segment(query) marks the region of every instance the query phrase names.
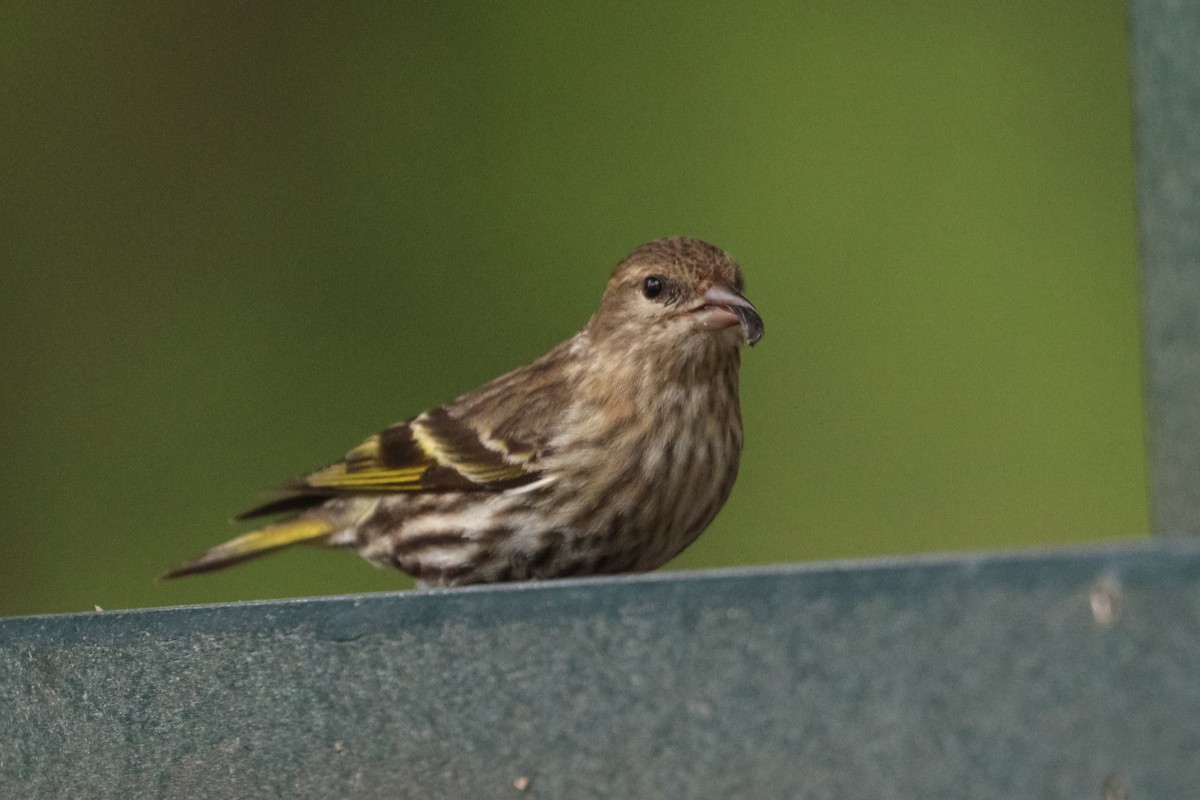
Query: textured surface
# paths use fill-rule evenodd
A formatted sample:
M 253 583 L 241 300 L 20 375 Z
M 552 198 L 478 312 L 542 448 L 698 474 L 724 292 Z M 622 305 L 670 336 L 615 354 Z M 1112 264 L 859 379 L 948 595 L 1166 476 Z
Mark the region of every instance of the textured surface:
M 1146 395 L 1152 495 L 1152 516 L 1156 531 L 1164 533 L 1200 533 L 1200 383 L 1200 45 L 1200 2 L 1175 0 L 1141 0 L 1132 3 L 1136 158 L 1144 308 Z
M 573 582 L 546 585 L 0 620 L 0 797 L 500 797 L 521 795 L 533 797 L 1100 798 L 1102 785 L 1129 787 L 1135 798 L 1200 797 L 1200 547 L 1193 540 L 1164 540 L 1152 545 L 1077 553 L 955 558 Z

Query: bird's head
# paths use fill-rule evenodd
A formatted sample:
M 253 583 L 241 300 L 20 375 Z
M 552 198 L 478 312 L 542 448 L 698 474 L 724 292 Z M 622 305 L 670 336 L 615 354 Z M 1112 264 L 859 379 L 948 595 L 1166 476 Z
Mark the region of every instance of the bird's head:
M 684 346 L 689 342 L 727 343 L 734 347 L 744 341 L 753 346 L 763 337 L 763 321 L 752 304 L 742 294 L 744 284 L 740 269 L 735 261 L 721 249 L 698 239 L 685 237 L 666 237 L 640 246 L 616 267 L 608 283 L 599 308 L 588 325 L 589 334 L 598 340 L 619 332 L 643 341 L 670 346 Z

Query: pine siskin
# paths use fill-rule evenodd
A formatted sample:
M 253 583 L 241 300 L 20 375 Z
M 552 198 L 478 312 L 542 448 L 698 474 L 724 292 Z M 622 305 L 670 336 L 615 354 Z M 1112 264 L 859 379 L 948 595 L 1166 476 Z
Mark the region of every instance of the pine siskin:
M 597 311 L 581 331 L 540 358 L 450 403 L 388 428 L 350 451 L 344 460 L 288 484 L 285 496 L 245 512 L 239 519 L 286 513 L 291 516 L 216 547 L 163 576 L 168 578 L 214 570 L 299 542 L 352 549 L 375 564 L 400 569 L 426 585 L 449 585 L 655 570 L 679 553 L 707 527 L 731 493 L 744 441 L 737 393 L 741 343 L 755 344 L 763 336 L 763 321 L 744 296 L 740 267 L 722 250 L 694 238 L 670 237 L 640 246 L 615 268 Z

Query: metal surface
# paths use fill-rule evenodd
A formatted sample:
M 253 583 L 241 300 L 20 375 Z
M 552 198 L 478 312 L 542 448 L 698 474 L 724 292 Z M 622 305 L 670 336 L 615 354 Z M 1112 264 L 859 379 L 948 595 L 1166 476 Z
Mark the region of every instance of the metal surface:
M 1200 541 L 1184 539 L 1082 553 L 959 557 L 724 573 L 681 574 L 465 590 L 0 620 L 0 797 L 285 797 L 928 798 L 1101 798 L 1103 785 L 1136 798 L 1200 797 Z
M 1200 2 L 1175 0 L 1136 0 L 1131 3 L 1137 185 L 1143 288 L 1144 352 L 1152 508 L 1155 530 L 1164 533 L 1200 533 Z

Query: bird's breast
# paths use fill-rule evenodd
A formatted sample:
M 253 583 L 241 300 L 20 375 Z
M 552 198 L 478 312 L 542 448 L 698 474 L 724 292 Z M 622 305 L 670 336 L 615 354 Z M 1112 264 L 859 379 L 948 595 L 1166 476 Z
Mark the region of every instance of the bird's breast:
M 742 446 L 742 430 L 735 381 L 678 382 L 661 386 L 652 403 L 636 403 L 634 409 L 613 413 L 613 406 L 573 409 L 576 418 L 563 427 L 578 434 L 558 441 L 550 467 L 556 477 L 544 500 L 560 518 L 562 529 L 576 531 L 580 542 L 613 553 L 627 553 L 625 569 L 647 570 L 662 565 L 694 540 L 712 520 L 730 494 L 737 472 Z

